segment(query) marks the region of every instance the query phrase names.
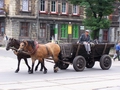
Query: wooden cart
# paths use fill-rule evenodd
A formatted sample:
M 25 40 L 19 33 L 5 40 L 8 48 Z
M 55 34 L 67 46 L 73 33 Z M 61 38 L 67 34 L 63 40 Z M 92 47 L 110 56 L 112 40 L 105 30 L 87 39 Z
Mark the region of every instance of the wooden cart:
M 84 67 L 91 68 L 94 66 L 95 62 L 95 61 L 99 61 L 100 62 L 100 66 L 103 70 L 107 70 L 111 67 L 112 63 L 111 57 L 109 56 L 109 52 L 112 46 L 113 48 L 114 46 L 114 44 L 108 43 L 107 43 L 91 44 L 91 53 L 89 54 L 88 55 L 86 49 L 85 51 L 85 46 L 83 44 L 79 44 L 73 43 L 75 44 L 69 43 L 65 43 L 67 44 L 59 44 L 61 48 L 61 52 L 59 56 L 60 59 L 59 64 L 58 63 L 60 69 L 67 69 L 70 64 L 72 64 L 74 69 L 77 71 L 82 71 L 86 68 Z

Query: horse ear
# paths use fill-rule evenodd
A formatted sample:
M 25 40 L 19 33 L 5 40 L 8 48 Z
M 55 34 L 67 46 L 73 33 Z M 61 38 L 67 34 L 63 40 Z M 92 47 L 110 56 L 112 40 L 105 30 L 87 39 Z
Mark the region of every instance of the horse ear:
M 27 43 L 25 40 L 24 40 L 21 41 L 25 44 L 26 47 Z

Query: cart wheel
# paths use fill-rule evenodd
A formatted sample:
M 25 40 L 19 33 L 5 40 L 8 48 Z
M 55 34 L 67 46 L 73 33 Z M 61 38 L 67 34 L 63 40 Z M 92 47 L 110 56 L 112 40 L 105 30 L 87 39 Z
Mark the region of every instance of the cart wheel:
M 103 70 L 107 70 L 111 67 L 112 61 L 109 55 L 103 55 L 100 59 L 100 66 Z
M 94 66 L 95 62 L 96 61 L 87 61 L 86 66 L 88 68 L 92 68 Z
M 69 66 L 69 64 L 66 64 L 62 62 L 59 62 L 58 67 L 62 70 L 64 70 L 68 68 Z
M 76 71 L 83 71 L 84 70 L 86 65 L 86 61 L 84 57 L 82 56 L 76 56 L 73 61 L 73 66 Z

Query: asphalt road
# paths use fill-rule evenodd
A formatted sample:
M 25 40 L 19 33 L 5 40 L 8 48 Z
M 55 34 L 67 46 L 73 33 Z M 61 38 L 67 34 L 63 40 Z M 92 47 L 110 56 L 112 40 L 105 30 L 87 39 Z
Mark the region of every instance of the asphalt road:
M 48 70 L 47 74 L 43 74 L 43 72 L 39 71 L 39 70 L 35 72 L 35 70 L 33 74 L 28 74 L 26 65 L 25 64 L 23 60 L 22 60 L 19 73 L 15 73 L 14 71 L 16 70 L 17 66 L 17 61 L 16 57 L 10 49 L 10 51 L 6 51 L 5 48 L 0 48 L 0 90 L 39 90 L 45 90 L 52 89 L 54 90 L 60 88 L 58 89 L 69 90 L 116 90 L 116 88 L 119 90 L 120 90 L 119 86 L 120 86 L 119 81 L 120 83 L 120 62 L 118 61 L 113 61 L 112 66 L 109 70 L 102 70 L 100 67 L 99 62 L 96 62 L 94 67 L 91 69 L 89 69 L 85 68 L 85 70 L 81 72 L 77 72 L 74 70 L 72 65 L 69 66 L 67 70 L 59 70 L 58 73 L 54 73 L 53 70 L 53 66 L 54 64 L 49 62 L 45 62 L 45 66 L 46 66 Z M 30 67 L 31 65 L 31 59 L 28 59 L 29 63 Z M 37 64 L 37 61 L 36 62 Z

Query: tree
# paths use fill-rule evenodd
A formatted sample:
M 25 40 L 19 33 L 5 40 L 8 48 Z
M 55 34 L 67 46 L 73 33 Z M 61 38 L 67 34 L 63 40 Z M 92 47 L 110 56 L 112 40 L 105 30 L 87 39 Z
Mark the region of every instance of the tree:
M 69 1 L 73 4 L 75 5 L 79 5 L 85 8 L 85 10 L 86 14 L 85 12 L 86 17 L 83 21 L 84 26 L 86 26 L 86 28 L 91 30 L 92 31 L 91 34 L 92 39 L 95 39 L 99 37 L 99 33 L 100 29 L 105 29 L 110 27 L 110 20 L 105 17 L 108 16 L 114 11 L 114 3 L 120 1 L 118 0 L 67 0 Z

